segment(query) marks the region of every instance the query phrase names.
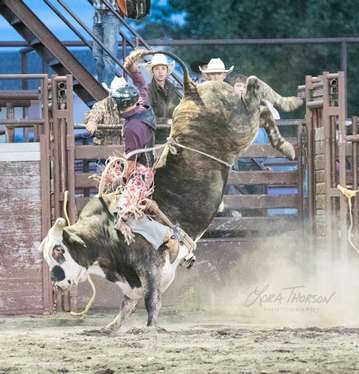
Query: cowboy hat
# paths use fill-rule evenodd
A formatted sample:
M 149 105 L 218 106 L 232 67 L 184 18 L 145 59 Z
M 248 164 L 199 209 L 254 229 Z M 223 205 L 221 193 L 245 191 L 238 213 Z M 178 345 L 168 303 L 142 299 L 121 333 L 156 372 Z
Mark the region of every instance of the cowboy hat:
M 206 69 L 202 69 L 200 65 L 199 69 L 201 72 L 206 74 L 211 73 L 229 73 L 233 71 L 234 66 L 232 66 L 228 69 L 226 69 L 224 64 L 222 60 L 219 58 L 212 58 L 209 62 Z
M 152 73 L 152 69 L 156 66 L 160 65 L 164 65 L 167 66 L 168 70 L 168 74 L 171 74 L 173 71 L 175 66 L 175 62 L 173 62 L 169 63 L 166 56 L 163 54 L 158 53 L 154 54 L 150 62 L 148 62 L 143 66 L 151 73 Z
M 103 81 L 102 85 L 110 94 L 118 89 L 127 85 L 128 85 L 128 82 L 122 77 L 115 76 L 111 83 L 110 87 L 104 82 Z

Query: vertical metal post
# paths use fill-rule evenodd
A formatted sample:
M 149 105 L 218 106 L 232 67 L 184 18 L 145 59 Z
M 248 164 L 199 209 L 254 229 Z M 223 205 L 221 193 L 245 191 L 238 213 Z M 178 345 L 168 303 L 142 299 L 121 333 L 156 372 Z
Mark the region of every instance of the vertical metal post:
M 47 74 L 48 74 L 49 67 L 48 64 L 48 60 L 46 56 L 43 56 L 42 59 L 42 73 Z
M 52 162 L 53 174 L 53 184 L 52 182 L 54 198 L 53 200 L 54 214 L 54 220 L 61 215 L 61 206 L 60 202 L 61 200 L 60 195 L 61 191 L 60 189 L 61 179 L 60 172 L 61 168 L 60 161 L 61 156 L 60 139 L 61 134 L 60 131 L 60 126 L 58 113 L 57 90 L 57 83 L 53 77 L 51 80 L 51 113 L 52 117 L 53 145 L 53 158 Z
M 348 63 L 347 42 L 342 42 L 341 45 L 340 62 L 341 66 L 341 70 L 344 74 L 344 81 L 347 82 L 347 77 Z M 346 89 L 347 91 L 346 84 L 344 88 L 346 90 L 343 92 L 344 98 L 345 103 L 346 101 L 347 93 Z M 345 108 L 345 117 L 347 117 L 347 108 Z
M 7 143 L 11 143 L 15 141 L 15 129 L 9 126 L 5 126 L 5 142 Z M 11 103 L 7 103 L 6 108 L 6 119 L 9 120 L 15 120 L 15 109 Z
M 127 49 L 127 40 L 124 34 L 122 33 L 120 33 L 122 39 L 121 42 L 122 52 L 123 64 L 125 60 L 126 59 Z M 127 78 L 127 74 L 125 70 L 123 70 L 123 75 L 125 79 Z
M 75 222 L 77 215 L 76 207 L 75 202 L 75 171 L 74 167 L 75 161 L 75 140 L 73 118 L 73 80 L 72 75 L 66 75 L 66 109 L 67 113 L 66 118 L 66 140 L 67 162 L 67 177 L 68 179 L 67 188 L 69 192 L 69 217 L 71 223 Z
M 28 69 L 27 70 L 28 64 L 28 55 L 26 51 L 21 51 L 20 54 L 21 74 L 26 74 Z M 27 90 L 28 88 L 28 80 L 22 78 L 21 83 L 21 89 L 23 90 Z M 29 142 L 29 130 L 31 129 L 25 128 L 24 129 L 23 134 L 25 142 Z M 28 113 L 28 108 L 23 106 L 22 111 L 22 118 L 25 119 Z
M 51 210 L 50 187 L 50 180 L 51 176 L 50 169 L 50 136 L 48 110 L 48 76 L 45 75 L 41 83 L 42 112 L 42 116 L 44 123 L 40 136 L 40 144 L 41 160 L 40 164 L 41 176 L 41 190 L 42 212 L 42 220 L 41 224 L 42 230 L 42 238 L 46 235 L 51 226 Z M 49 313 L 53 311 L 53 296 L 50 276 L 47 264 L 43 260 L 42 268 L 43 290 L 43 298 L 44 312 Z
M 325 166 L 325 191 L 326 201 L 325 205 L 326 217 L 326 234 L 327 244 L 333 258 L 333 260 L 336 256 L 337 252 L 334 253 L 336 246 L 333 242 L 333 220 L 332 199 L 331 195 L 332 187 L 333 174 L 332 165 L 332 157 L 336 156 L 332 154 L 331 139 L 331 125 L 329 111 L 329 90 L 328 86 L 329 84 L 327 74 L 329 73 L 324 73 L 321 77 L 323 84 L 323 104 L 322 123 L 324 130 L 324 144 Z
M 308 137 L 308 166 L 307 164 L 308 171 L 308 223 L 309 227 L 313 230 L 314 224 L 314 216 L 315 212 L 314 195 L 315 190 L 314 185 L 314 159 L 313 161 L 314 153 L 314 133 L 312 117 L 312 112 L 310 108 L 306 107 L 305 120 L 307 125 Z M 312 76 L 305 76 L 305 94 L 306 102 L 309 102 L 311 98 Z
M 341 186 L 345 187 L 347 186 L 346 177 L 346 126 L 345 122 L 346 118 L 346 111 L 345 88 L 346 84 L 344 72 L 339 72 L 338 77 L 338 145 L 339 167 L 339 182 Z M 347 230 L 347 202 L 345 197 L 340 193 L 340 210 L 339 214 L 340 224 L 340 233 L 342 238 L 344 238 L 346 234 Z M 345 261 L 347 258 L 347 249 L 346 240 L 341 240 L 341 256 Z M 332 135 L 336 138 L 336 134 Z
M 298 203 L 298 214 L 300 221 L 301 219 L 302 225 L 304 222 L 304 195 L 303 191 L 304 177 L 304 157 L 303 146 L 304 148 L 303 139 L 303 132 L 304 130 L 302 124 L 298 124 L 297 129 L 297 144 L 299 145 L 298 149 L 297 162 L 297 169 L 298 179 L 297 177 L 298 183 L 297 181 L 298 196 L 300 203 L 299 205 Z
M 353 141 L 352 144 L 352 189 L 357 191 L 358 187 L 358 145 L 359 145 L 357 141 Z M 357 230 L 359 226 L 359 209 L 358 198 L 357 195 L 354 199 L 353 204 L 353 218 L 354 228 Z M 357 135 L 358 133 L 358 127 L 357 129 L 359 118 L 355 116 L 352 119 L 352 132 L 353 136 Z

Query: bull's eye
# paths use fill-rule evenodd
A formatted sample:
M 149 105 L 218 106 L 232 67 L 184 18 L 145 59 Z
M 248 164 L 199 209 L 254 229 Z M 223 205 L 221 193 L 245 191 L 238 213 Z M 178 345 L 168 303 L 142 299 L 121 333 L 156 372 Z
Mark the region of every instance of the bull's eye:
M 64 280 L 65 279 L 65 275 L 64 270 L 59 266 L 57 265 L 53 267 L 51 271 L 51 280 L 54 282 L 60 282 Z
M 65 261 L 64 253 L 65 253 L 64 249 L 59 245 L 57 245 L 53 248 L 52 253 L 52 255 L 55 260 L 60 264 L 64 263 Z

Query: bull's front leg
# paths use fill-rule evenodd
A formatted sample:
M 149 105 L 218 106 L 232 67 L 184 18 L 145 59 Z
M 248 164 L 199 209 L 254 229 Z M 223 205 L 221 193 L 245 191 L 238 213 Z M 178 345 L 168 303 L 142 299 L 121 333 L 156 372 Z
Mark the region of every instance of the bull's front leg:
M 282 110 L 287 112 L 292 111 L 301 106 L 303 102 L 301 98 L 293 96 L 291 97 L 283 97 L 273 90 L 269 85 L 262 81 L 258 78 L 254 76 L 247 77 L 247 88 L 246 92 L 245 97 L 249 101 L 254 99 L 259 100 L 267 100 Z
M 106 325 L 105 329 L 108 330 L 120 329 L 123 325 L 126 320 L 134 311 L 138 302 L 138 299 L 131 299 L 125 295 L 122 302 L 119 314 L 116 316 L 114 320 L 107 325 Z

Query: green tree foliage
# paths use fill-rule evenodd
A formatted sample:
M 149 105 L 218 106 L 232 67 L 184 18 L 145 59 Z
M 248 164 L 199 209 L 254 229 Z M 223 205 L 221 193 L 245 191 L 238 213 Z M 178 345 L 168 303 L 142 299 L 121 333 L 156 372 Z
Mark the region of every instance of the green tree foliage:
M 359 36 L 359 2 L 350 0 L 176 0 L 160 1 L 154 8 L 155 17 L 150 17 L 153 21 L 146 25 L 144 34 L 146 38 L 203 39 L 260 38 L 289 38 Z M 340 44 L 316 45 L 281 45 L 259 46 L 252 45 L 230 46 L 211 46 L 177 47 L 174 51 L 189 63 L 199 58 L 221 57 L 227 65 L 235 65 L 235 71 L 248 75 L 253 73 L 266 81 L 283 94 L 295 94 L 297 85 L 303 84 L 305 75 L 317 75 L 324 71 L 340 71 Z M 359 78 L 359 73 L 356 61 L 359 57 L 359 45 L 348 43 L 348 86 L 349 114 L 359 113 L 358 103 L 359 95 L 356 89 Z M 183 23 L 172 22 L 182 17 Z

